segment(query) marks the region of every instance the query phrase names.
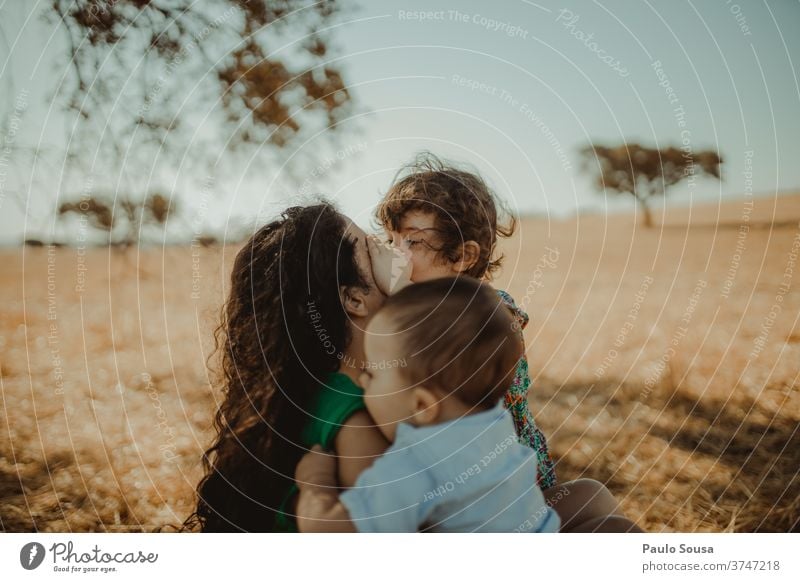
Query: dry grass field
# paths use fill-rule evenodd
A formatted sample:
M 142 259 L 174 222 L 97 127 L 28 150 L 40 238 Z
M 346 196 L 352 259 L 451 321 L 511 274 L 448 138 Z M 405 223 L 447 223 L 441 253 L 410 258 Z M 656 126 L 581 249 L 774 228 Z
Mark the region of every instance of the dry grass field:
M 526 335 L 534 386 L 530 397 L 538 421 L 549 438 L 561 481 L 587 475 L 607 483 L 631 516 L 648 531 L 797 531 L 800 524 L 800 262 L 790 263 L 800 250 L 800 195 L 756 199 L 752 211 L 742 200 L 670 211 L 650 231 L 636 226 L 633 215 L 583 216 L 560 222 L 526 218 L 516 238 L 504 242 L 505 266 L 496 284 L 508 289 L 532 316 Z M 0 529 L 7 531 L 145 531 L 180 522 L 189 513 L 218 392 L 211 388 L 205 362 L 234 247 L 131 250 L 126 256 L 110 249 L 28 248 L 2 250 L 0 306 Z M 744 215 L 751 228 L 738 229 Z

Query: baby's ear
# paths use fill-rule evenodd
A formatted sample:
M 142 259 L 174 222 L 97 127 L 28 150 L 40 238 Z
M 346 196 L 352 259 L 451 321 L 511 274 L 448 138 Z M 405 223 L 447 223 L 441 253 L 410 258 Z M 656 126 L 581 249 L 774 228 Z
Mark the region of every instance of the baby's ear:
M 412 389 L 412 414 L 410 420 L 416 426 L 422 426 L 435 423 L 440 415 L 441 407 L 440 397 L 433 391 L 423 386 L 419 386 Z
M 463 243 L 462 250 L 461 259 L 455 263 L 454 267 L 457 272 L 462 273 L 468 270 L 477 263 L 480 256 L 480 245 L 475 241 L 471 240 Z

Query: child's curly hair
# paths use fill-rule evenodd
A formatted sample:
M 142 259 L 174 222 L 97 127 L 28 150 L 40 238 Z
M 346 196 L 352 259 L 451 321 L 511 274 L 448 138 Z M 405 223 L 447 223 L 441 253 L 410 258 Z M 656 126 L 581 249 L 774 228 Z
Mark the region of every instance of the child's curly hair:
M 459 261 L 463 242 L 474 240 L 480 247 L 480 253 L 477 261 L 464 273 L 473 277 L 491 279 L 491 275 L 500 267 L 503 256 L 493 257 L 498 236 L 510 237 L 516 229 L 516 219 L 500 201 L 477 172 L 465 171 L 441 160 L 428 151 L 417 154 L 414 161 L 402 168 L 395 177 L 394 182 L 376 211 L 376 218 L 384 228 L 398 231 L 403 218 L 409 211 L 418 210 L 435 215 L 435 226 L 442 240 L 442 244 L 438 251 L 440 257 L 451 262 Z M 498 208 L 506 216 L 504 221 L 498 215 Z

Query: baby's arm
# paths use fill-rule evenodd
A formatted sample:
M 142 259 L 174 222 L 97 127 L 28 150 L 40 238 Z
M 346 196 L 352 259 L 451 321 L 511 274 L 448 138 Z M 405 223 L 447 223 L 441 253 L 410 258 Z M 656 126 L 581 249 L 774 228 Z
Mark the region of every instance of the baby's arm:
M 346 509 L 339 500 L 336 475 L 336 457 L 324 454 L 320 445 L 316 445 L 302 458 L 296 469 L 295 478 L 299 491 L 296 513 L 299 532 L 307 533 L 346 532 L 356 532 L 355 528 Z

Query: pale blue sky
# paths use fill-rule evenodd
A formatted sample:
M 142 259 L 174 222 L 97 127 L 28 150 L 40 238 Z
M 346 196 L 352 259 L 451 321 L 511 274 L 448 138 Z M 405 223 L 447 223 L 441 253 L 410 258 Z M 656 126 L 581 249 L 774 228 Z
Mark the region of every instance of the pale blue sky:
M 301 149 L 335 161 L 312 178 L 312 166 L 300 164 L 292 176 L 259 162 L 234 177 L 226 176 L 216 186 L 230 195 L 209 200 L 203 228 L 222 229 L 229 218 L 269 216 L 307 192 L 325 192 L 361 224 L 368 224 L 372 210 L 397 168 L 422 149 L 474 165 L 516 211 L 566 215 L 578 209 L 632 208 L 630 199 L 609 200 L 595 192 L 580 167 L 577 149 L 589 142 L 639 141 L 657 146 L 689 144 L 694 150 L 717 149 L 725 159 L 723 183 L 699 180 L 692 192 L 686 183 L 676 186 L 669 199 L 682 204 L 690 199 L 717 200 L 743 193 L 746 152 L 752 151 L 754 192 L 767 195 L 800 187 L 800 36 L 800 1 L 748 2 L 620 1 L 518 2 L 369 2 L 345 14 L 334 33 L 351 90 L 363 109 L 349 124 L 359 129 L 344 140 L 340 157 L 317 139 L 308 141 Z M 65 144 L 69 132 L 66 118 L 50 108 L 45 90 L 59 74 L 55 64 L 64 44 L 60 33 L 36 18 L 25 20 L 37 8 L 20 0 L 6 0 L 0 11 L 10 45 L 16 43 L 3 77 L 13 70 L 15 95 L 27 90 L 28 104 L 15 142 Z M 40 206 L 27 221 L 7 196 L 0 200 L 0 233 L 3 243 L 23 238 L 22 232 L 42 234 L 50 227 Z M 170 166 L 157 168 L 158 181 L 176 182 L 181 193 L 191 192 L 196 173 Z M 40 167 L 36 177 L 58 191 L 58 172 Z M 3 184 L 7 192 L 19 186 L 9 172 Z M 438 11 L 422 21 L 409 15 L 416 11 Z M 674 110 L 683 107 L 683 128 Z M 8 54 L 1 52 L 0 67 Z

